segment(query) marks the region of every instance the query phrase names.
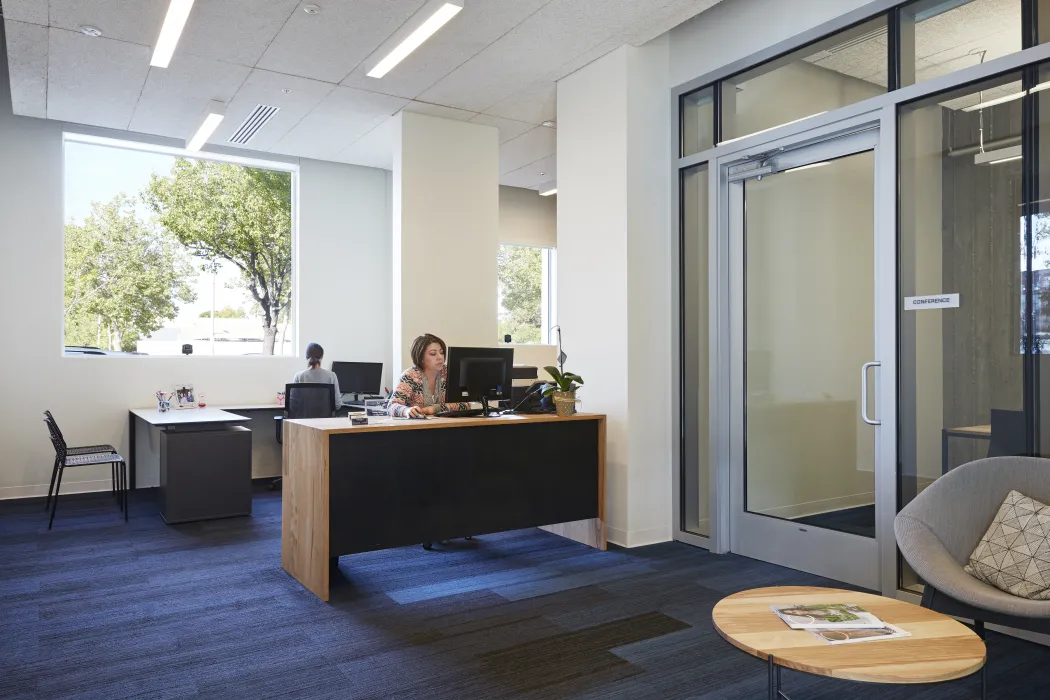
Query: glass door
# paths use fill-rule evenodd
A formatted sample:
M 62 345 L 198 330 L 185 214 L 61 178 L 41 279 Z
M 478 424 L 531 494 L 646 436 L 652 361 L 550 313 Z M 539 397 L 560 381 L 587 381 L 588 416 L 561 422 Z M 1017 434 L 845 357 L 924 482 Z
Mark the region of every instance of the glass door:
M 732 549 L 738 553 L 870 588 L 880 588 L 878 538 L 894 536 L 876 529 L 876 474 L 882 456 L 895 454 L 880 447 L 880 422 L 892 422 L 879 399 L 880 386 L 894 387 L 881 368 L 877 319 L 880 298 L 892 300 L 896 290 L 893 271 L 878 277 L 875 214 L 878 129 L 872 129 L 807 146 L 764 154 L 729 171 L 732 296 L 734 327 L 733 348 Z

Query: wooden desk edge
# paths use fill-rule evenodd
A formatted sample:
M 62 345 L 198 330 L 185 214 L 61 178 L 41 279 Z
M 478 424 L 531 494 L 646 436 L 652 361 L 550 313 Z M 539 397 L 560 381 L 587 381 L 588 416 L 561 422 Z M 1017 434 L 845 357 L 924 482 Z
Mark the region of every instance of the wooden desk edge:
M 419 429 L 442 429 L 462 427 L 476 427 L 569 421 L 599 420 L 603 426 L 606 418 L 605 414 L 580 414 L 568 417 L 562 417 L 551 414 L 523 414 L 512 417 L 476 418 L 456 418 L 421 420 L 383 418 L 383 423 L 371 423 L 367 425 L 352 426 L 347 418 L 295 419 L 286 419 L 285 424 L 296 424 L 309 429 L 329 434 L 339 434 L 355 432 L 376 432 Z M 602 432 L 604 436 L 604 426 Z

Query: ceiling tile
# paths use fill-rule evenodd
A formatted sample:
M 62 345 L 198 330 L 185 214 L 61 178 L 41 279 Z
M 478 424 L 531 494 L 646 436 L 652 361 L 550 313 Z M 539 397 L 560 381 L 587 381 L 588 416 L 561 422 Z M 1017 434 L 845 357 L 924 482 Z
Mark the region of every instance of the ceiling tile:
M 48 25 L 48 0 L 3 0 L 3 19 L 30 23 L 44 26 Z
M 534 189 L 545 183 L 556 179 L 557 163 L 555 154 L 541 160 L 523 167 L 517 170 L 501 175 L 499 184 L 510 186 Z
M 485 111 L 489 114 L 515 119 L 537 124 L 547 120 L 555 120 L 557 112 L 556 98 L 557 94 L 557 86 L 555 80 L 548 80 L 541 83 L 533 84 L 525 89 L 514 94 Z
M 6 36 L 13 112 L 20 115 L 42 118 L 46 116 L 48 53 L 48 28 L 43 26 L 9 20 L 4 23 Z
M 333 159 L 359 138 L 389 119 L 407 103 L 405 99 L 343 87 L 336 87 L 323 101 L 286 134 L 271 150 L 292 155 L 321 159 Z
M 189 138 L 196 129 L 210 101 L 216 100 L 229 104 L 251 71 L 248 67 L 202 58 L 177 51 L 167 69 L 151 68 L 129 127 L 133 131 L 179 138 Z
M 556 149 L 557 134 L 555 129 L 543 127 L 538 127 L 500 146 L 500 173 L 505 174 L 542 159 L 555 153 Z
M 231 146 L 225 142 L 239 127 L 257 105 L 262 104 L 279 107 L 280 111 L 264 126 L 246 147 L 255 150 L 268 151 L 336 87 L 332 84 L 260 70 L 254 68 L 227 108 L 226 117 L 209 140 L 213 144 Z M 290 93 L 283 93 L 282 89 L 289 89 Z
M 49 31 L 48 92 L 47 118 L 119 129 L 127 128 L 148 72 L 149 47 L 100 37 L 96 38 L 52 27 Z
M 501 144 L 516 138 L 536 127 L 538 125 L 486 114 L 478 114 L 469 121 L 492 126 L 496 126 L 499 130 L 499 138 Z
M 470 121 L 473 117 L 477 116 L 477 112 L 471 112 L 450 107 L 422 102 L 412 101 L 405 106 L 405 111 L 423 114 L 448 119 L 462 121 Z
M 206 58 L 249 66 L 255 66 L 271 42 L 298 6 L 299 0 L 201 0 L 195 3 L 176 51 L 182 51 Z
M 551 2 L 418 97 L 422 100 L 482 112 L 536 81 L 538 77 L 553 71 L 664 5 L 669 1 L 645 2 L 638 0 L 553 0 Z
M 49 26 L 78 31 L 81 26 L 90 25 L 101 29 L 104 37 L 151 46 L 158 35 L 169 3 L 164 0 L 79 0 L 50 0 Z
M 289 74 L 337 83 L 343 79 L 423 5 L 425 0 L 331 0 L 322 3 L 319 14 L 310 15 L 300 10 L 293 13 L 266 51 L 258 63 L 258 67 Z M 379 89 L 373 85 L 369 89 L 375 91 Z
M 486 0 L 465 2 L 464 8 L 457 16 L 381 79 L 368 78 L 367 73 L 373 62 L 363 62 L 343 81 L 345 85 L 407 97 L 414 98 L 548 3 L 551 0 Z
M 390 118 L 355 142 L 335 157 L 337 161 L 389 170 L 393 170 L 393 157 L 394 145 L 397 135 L 397 129 L 398 119 Z

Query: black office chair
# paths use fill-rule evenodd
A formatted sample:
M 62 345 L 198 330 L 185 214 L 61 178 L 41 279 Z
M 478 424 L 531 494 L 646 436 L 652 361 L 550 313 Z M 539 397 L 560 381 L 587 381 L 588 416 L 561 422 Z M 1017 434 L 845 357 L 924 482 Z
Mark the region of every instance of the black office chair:
M 51 484 L 46 504 L 50 504 L 50 515 L 48 529 L 52 529 L 63 474 L 66 468 L 71 467 L 110 464 L 114 482 L 113 487 L 117 495 L 118 503 L 126 521 L 128 520 L 127 494 L 127 476 L 125 459 L 108 445 L 97 445 L 72 448 L 76 453 L 72 453 L 50 412 L 46 410 L 43 418 L 55 451 L 55 461 Z
M 284 415 L 275 417 L 276 436 L 278 443 L 283 444 L 283 422 L 284 418 L 293 419 L 326 418 L 334 416 L 335 392 L 334 384 L 322 383 L 290 383 L 286 385 Z M 268 486 L 272 490 L 281 482 L 282 478 L 278 477 Z
M 991 409 L 991 431 L 988 457 L 1024 455 L 1026 450 L 1026 433 L 1025 416 L 1023 411 L 996 409 Z

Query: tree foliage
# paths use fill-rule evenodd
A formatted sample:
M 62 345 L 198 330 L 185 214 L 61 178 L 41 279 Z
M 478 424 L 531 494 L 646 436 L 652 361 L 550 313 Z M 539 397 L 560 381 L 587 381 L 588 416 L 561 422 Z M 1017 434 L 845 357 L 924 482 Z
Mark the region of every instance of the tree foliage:
M 502 306 L 505 311 L 499 319 L 499 340 L 509 333 L 514 343 L 539 343 L 542 338 L 542 304 L 543 272 L 542 251 L 538 248 L 509 245 L 501 245 L 498 252 L 499 284 Z
M 248 317 L 247 313 L 241 308 L 234 308 L 227 306 L 223 308 L 215 310 L 215 318 L 220 319 L 243 319 Z M 200 318 L 211 318 L 212 313 L 211 310 L 205 310 L 200 313 Z
M 91 213 L 80 226 L 71 222 L 66 225 L 64 261 L 64 303 L 65 345 L 100 345 L 109 349 L 134 350 L 138 340 L 163 327 L 164 323 L 177 317 L 179 303 L 194 302 L 195 294 L 189 284 L 195 274 L 181 246 L 162 228 L 140 220 L 136 214 L 133 200 L 122 193 L 106 204 L 93 203 Z
M 275 339 L 279 324 L 290 303 L 292 258 L 291 233 L 291 174 L 284 172 L 263 170 L 204 160 L 177 159 L 169 176 L 153 176 L 142 198 L 157 215 L 160 222 L 195 256 L 211 263 L 224 260 L 234 264 L 240 271 L 241 284 L 259 306 L 263 320 L 264 354 L 273 354 Z

